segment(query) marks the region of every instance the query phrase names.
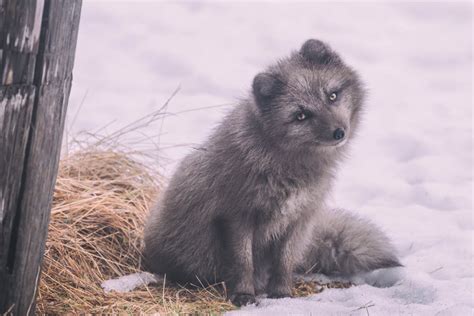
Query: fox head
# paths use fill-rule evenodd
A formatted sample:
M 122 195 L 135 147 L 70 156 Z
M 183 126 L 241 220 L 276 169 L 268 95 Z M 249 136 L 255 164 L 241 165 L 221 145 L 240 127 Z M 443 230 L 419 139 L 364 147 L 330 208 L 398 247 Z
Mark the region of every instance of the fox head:
M 312 39 L 306 41 L 298 52 L 294 52 L 290 57 L 280 61 L 255 77 L 253 81 L 252 90 L 255 103 L 264 133 L 275 142 L 285 144 L 287 149 L 322 148 L 333 148 L 343 146 L 353 135 L 358 123 L 364 96 L 363 86 L 356 72 L 346 65 L 337 53 L 332 50 L 328 45 L 318 40 Z

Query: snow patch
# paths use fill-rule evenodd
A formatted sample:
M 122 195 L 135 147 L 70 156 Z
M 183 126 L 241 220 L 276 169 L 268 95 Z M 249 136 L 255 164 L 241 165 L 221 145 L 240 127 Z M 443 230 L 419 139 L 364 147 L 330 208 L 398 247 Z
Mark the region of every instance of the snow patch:
M 114 279 L 107 280 L 102 282 L 101 286 L 105 292 L 117 291 L 115 292 L 129 292 L 140 286 L 156 283 L 160 282 L 161 279 L 155 275 L 147 272 L 140 272 L 128 275 L 127 275 Z

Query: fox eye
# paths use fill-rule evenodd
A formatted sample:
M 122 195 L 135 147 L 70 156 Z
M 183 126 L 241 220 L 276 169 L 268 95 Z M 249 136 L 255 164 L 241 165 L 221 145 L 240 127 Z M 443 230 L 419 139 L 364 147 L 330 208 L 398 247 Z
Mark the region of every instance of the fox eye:
M 310 113 L 305 111 L 301 111 L 296 113 L 296 119 L 299 121 L 303 121 L 309 118 L 310 117 Z
M 329 100 L 332 102 L 336 101 L 337 97 L 337 93 L 336 92 L 332 92 L 329 96 Z
M 299 112 L 298 114 L 297 112 L 296 118 L 298 121 L 302 121 L 306 119 L 307 118 L 305 113 L 303 112 Z

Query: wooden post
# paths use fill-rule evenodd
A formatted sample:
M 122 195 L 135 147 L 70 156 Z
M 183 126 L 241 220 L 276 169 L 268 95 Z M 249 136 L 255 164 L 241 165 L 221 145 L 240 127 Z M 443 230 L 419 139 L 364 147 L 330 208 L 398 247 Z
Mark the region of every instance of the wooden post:
M 57 173 L 65 117 L 72 78 L 72 72 L 82 0 L 0 0 L 0 314 L 9 313 L 16 315 L 24 315 L 33 314 L 35 310 L 35 300 L 48 227 L 52 197 Z

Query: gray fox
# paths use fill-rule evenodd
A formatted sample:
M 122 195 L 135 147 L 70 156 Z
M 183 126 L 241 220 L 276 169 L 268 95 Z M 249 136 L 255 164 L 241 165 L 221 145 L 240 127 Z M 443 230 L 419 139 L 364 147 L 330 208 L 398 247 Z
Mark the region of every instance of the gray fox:
M 327 212 L 325 204 L 337 167 L 358 127 L 363 106 L 364 89 L 357 73 L 344 63 L 340 56 L 326 44 L 318 40 L 310 39 L 299 49 L 255 76 L 252 85 L 252 92 L 230 112 L 200 149 L 195 150 L 183 159 L 158 203 L 152 209 L 145 228 L 144 260 L 149 270 L 181 283 L 196 282 L 196 277 L 209 282 L 226 281 L 232 303 L 240 306 L 255 302 L 255 294 L 265 293 L 274 298 L 291 296 L 293 271 L 309 270 L 330 273 L 349 273 L 399 265 L 398 261 L 386 237 L 369 223 L 339 212 L 335 213 Z

